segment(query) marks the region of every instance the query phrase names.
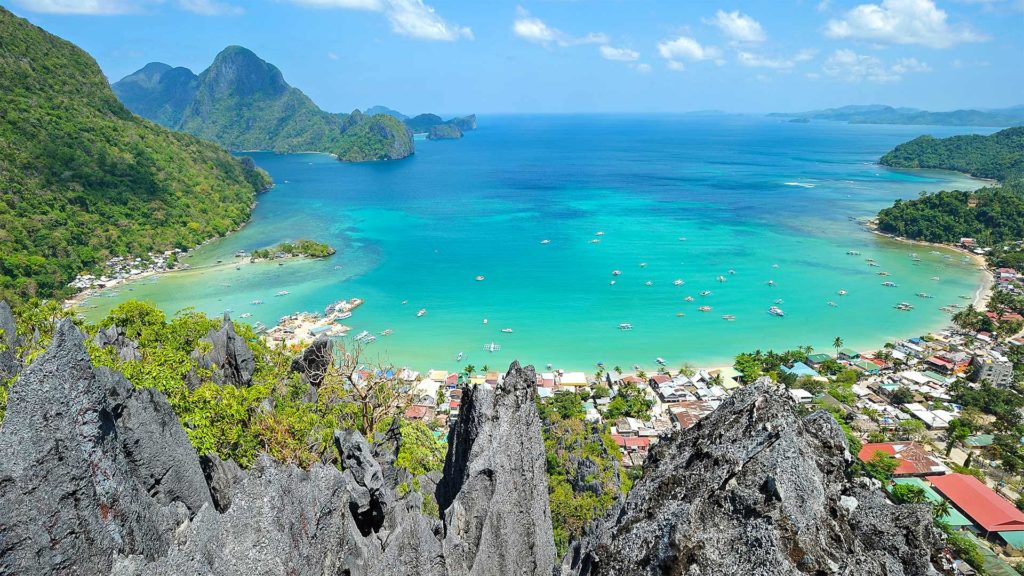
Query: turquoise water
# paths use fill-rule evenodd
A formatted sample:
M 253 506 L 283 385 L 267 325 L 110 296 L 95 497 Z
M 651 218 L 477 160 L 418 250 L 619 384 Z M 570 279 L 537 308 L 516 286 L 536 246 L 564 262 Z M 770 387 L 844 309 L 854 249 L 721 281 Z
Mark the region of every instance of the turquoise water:
M 401 162 L 351 165 L 320 155 L 255 155 L 258 164 L 270 172 L 278 186 L 260 197 L 252 222 L 240 232 L 201 248 L 187 261 L 198 269 L 149 279 L 92 299 L 86 315 L 95 320 L 125 298 L 152 300 L 169 313 L 188 306 L 215 315 L 229 308 L 272 326 L 282 314 L 319 309 L 340 298 L 361 297 L 367 301 L 348 322 L 356 330 L 395 331 L 370 346 L 370 354 L 416 368 L 500 367 L 512 360 L 586 370 L 600 360 L 611 366 L 654 365 L 654 359 L 716 365 L 742 351 L 810 345 L 827 350 L 838 335 L 850 346 L 868 348 L 944 325 L 948 316 L 937 309 L 976 291 L 981 276 L 971 263 L 872 235 L 853 219 L 870 217 L 894 199 L 914 197 L 922 190 L 979 186 L 978 182 L 951 173 L 892 171 L 873 164 L 880 155 L 898 143 L 927 132 L 941 137 L 970 129 L 779 122 L 769 118 L 734 116 L 502 116 L 481 118 L 479 129 L 460 141 L 419 141 L 416 156 Z M 232 254 L 302 237 L 331 243 L 339 252 L 326 260 L 246 265 L 236 271 Z M 784 319 L 766 313 L 776 299 L 783 299 Z M 916 305 L 910 313 L 893 309 L 900 300 Z M 500 353 L 482 350 L 491 341 L 501 345 Z M 633 324 L 632 332 L 616 329 L 624 321 Z M 898 289 L 881 286 L 886 279 L 899 283 Z M 932 300 L 915 297 L 921 291 L 937 296 Z M 875 258 L 881 267 L 868 267 L 867 257 Z

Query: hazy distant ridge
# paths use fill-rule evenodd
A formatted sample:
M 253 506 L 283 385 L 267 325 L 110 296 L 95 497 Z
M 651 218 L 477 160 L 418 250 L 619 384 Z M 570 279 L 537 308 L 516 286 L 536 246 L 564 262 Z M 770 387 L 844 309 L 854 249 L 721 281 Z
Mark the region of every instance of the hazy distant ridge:
M 985 110 L 966 109 L 943 112 L 934 112 L 911 108 L 898 108 L 882 105 L 851 105 L 842 107 L 796 113 L 773 113 L 768 116 L 787 118 L 803 118 L 817 120 L 845 121 L 854 124 L 942 125 L 949 126 L 1007 127 L 1024 124 L 1024 105 L 1001 109 Z

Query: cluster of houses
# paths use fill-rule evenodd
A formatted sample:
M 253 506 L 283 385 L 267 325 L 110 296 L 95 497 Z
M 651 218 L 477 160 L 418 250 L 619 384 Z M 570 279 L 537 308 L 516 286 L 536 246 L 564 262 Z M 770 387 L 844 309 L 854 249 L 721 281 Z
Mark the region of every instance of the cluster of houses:
M 173 268 L 172 257 L 182 253 L 178 248 L 166 252 L 149 254 L 146 259 L 138 258 L 113 257 L 105 263 L 104 268 L 105 272 L 99 276 L 82 272 L 68 285 L 78 290 L 99 289 L 111 287 L 140 277 L 149 274 L 166 271 Z

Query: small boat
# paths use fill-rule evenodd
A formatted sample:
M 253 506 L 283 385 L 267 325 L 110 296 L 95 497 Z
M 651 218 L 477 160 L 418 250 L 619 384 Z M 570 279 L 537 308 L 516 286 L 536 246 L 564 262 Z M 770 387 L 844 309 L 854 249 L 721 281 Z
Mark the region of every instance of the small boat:
M 890 273 L 886 271 L 883 271 L 878 273 L 879 276 L 888 276 L 892 275 Z
M 624 330 L 628 331 L 633 329 L 633 327 L 631 323 L 621 323 L 617 326 L 619 330 Z
M 646 281 L 645 284 L 647 286 L 653 286 L 653 282 L 651 281 Z
M 695 300 L 693 296 L 688 296 L 683 299 L 687 302 L 692 302 Z
M 897 309 L 897 310 L 904 311 L 909 311 L 913 310 L 913 306 L 910 304 L 906 302 L 900 302 L 893 307 Z
M 600 243 L 600 239 L 595 238 L 595 239 L 590 240 L 590 243 L 595 244 Z
M 829 301 L 828 300 L 827 305 L 831 307 L 836 307 L 838 306 L 835 302 L 831 301 Z
M 712 307 L 710 306 L 705 305 L 698 308 L 699 311 L 704 312 L 708 312 L 712 310 Z
M 882 283 L 883 286 L 888 287 L 892 287 L 894 288 L 899 286 L 895 283 L 891 281 L 887 281 Z
M 728 272 L 728 274 L 732 275 L 736 274 L 736 271 L 733 269 L 729 269 Z
M 681 241 L 685 241 L 688 239 L 685 237 L 681 236 L 677 238 L 679 239 L 677 240 Z
M 710 295 L 713 293 L 709 290 L 705 290 L 700 293 L 700 295 L 705 297 Z
M 460 361 L 463 359 L 464 355 L 464 353 L 463 352 L 459 352 L 456 357 L 456 361 Z
M 775 284 L 774 280 L 769 280 L 767 283 L 768 286 L 774 286 Z
M 720 275 L 717 279 L 718 282 L 725 282 L 726 280 L 726 278 L 725 277 Z
M 837 293 L 838 295 L 843 296 L 847 295 L 848 292 L 844 289 L 840 289 Z
M 336 319 L 340 320 L 349 318 L 353 315 L 350 311 L 346 311 L 341 313 L 337 315 Z
M 392 329 L 385 329 L 384 331 L 380 332 L 380 335 L 383 336 L 388 336 L 394 333 Z
M 262 302 L 264 301 L 256 299 L 258 300 L 253 300 L 249 303 L 252 305 L 260 305 L 264 303 Z
M 616 281 L 614 280 L 612 280 L 608 283 L 611 285 L 615 285 L 616 283 Z
M 335 268 L 333 269 L 337 270 L 341 270 L 343 266 L 337 265 L 333 267 Z
M 879 267 L 879 264 L 876 262 L 868 262 L 869 266 L 874 267 Z
M 513 333 L 513 329 L 511 328 L 504 328 L 500 330 L 503 333 Z
M 595 236 L 603 236 L 604 234 L 604 232 L 603 231 L 599 231 L 595 233 Z
M 501 346 L 493 342 L 490 343 L 485 345 L 484 346 L 484 350 L 490 352 L 496 352 L 501 350 Z
M 621 275 L 621 271 L 619 270 L 613 270 L 612 273 L 613 276 L 617 276 Z
M 275 296 L 276 297 L 286 296 L 290 294 L 290 292 L 285 290 L 283 290 L 276 293 Z
M 920 292 L 915 295 L 921 298 L 932 298 L 934 297 L 929 294 L 924 292 Z
M 640 268 L 644 268 L 648 265 L 644 262 L 642 262 L 639 264 Z
M 479 282 L 480 281 L 484 281 L 485 279 L 486 278 L 482 275 L 479 275 L 475 277 L 475 280 Z
M 728 314 L 727 315 L 723 315 L 722 318 L 723 319 L 727 321 L 734 321 L 736 317 L 734 315 Z
M 253 314 L 249 313 L 244 313 L 240 315 L 240 318 L 244 319 L 251 318 Z
M 685 282 L 681 279 L 677 279 L 673 281 L 673 285 L 678 286 L 682 286 L 684 283 Z
M 676 315 L 676 317 L 684 317 L 685 315 L 685 313 L 681 312 L 677 312 Z
M 369 344 L 375 342 L 377 338 L 372 335 L 370 335 L 366 337 L 363 341 L 365 344 Z
M 663 366 L 666 365 L 666 361 L 662 358 L 660 357 L 658 357 L 655 359 L 658 364 Z
M 549 239 L 545 239 L 541 241 L 540 240 L 540 244 L 549 244 L 550 242 L 550 240 Z
M 769 313 L 775 316 L 782 317 L 784 316 L 784 313 L 782 309 L 776 306 L 773 306 L 768 309 Z
M 959 295 L 959 298 L 966 300 L 972 299 L 971 298 L 971 296 L 967 295 Z
M 847 255 L 856 256 L 860 255 L 860 252 L 855 250 L 848 250 L 847 253 Z
M 784 303 L 783 299 L 779 298 L 778 300 L 777 298 L 774 302 L 775 305 L 780 305 Z
M 932 277 L 931 276 L 931 280 L 935 281 L 939 281 L 940 279 L 940 277 L 936 276 Z
M 408 300 L 402 300 L 400 304 L 404 305 L 408 304 Z
M 487 323 L 488 325 L 488 319 L 486 318 L 484 318 L 482 323 L 486 325 Z
M 779 268 L 779 265 L 778 264 L 774 264 L 773 263 L 772 268 L 777 268 L 775 269 Z
M 369 332 L 365 330 L 364 330 L 357 334 L 354 338 L 354 340 L 359 341 L 361 341 L 365 339 L 370 336 Z
M 428 311 L 424 308 L 422 309 L 420 309 L 416 314 L 417 317 L 421 317 L 425 315 L 427 312 Z

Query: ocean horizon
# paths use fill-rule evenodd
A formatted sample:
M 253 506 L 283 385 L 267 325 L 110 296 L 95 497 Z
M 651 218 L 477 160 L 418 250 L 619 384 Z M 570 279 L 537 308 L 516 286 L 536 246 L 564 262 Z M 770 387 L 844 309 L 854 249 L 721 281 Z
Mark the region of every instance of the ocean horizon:
M 896 145 L 924 133 L 936 136 L 995 131 L 962 127 L 855 125 L 832 122 L 789 123 L 783 119 L 737 114 L 682 114 L 480 115 L 479 128 L 458 141 L 418 140 L 414 157 L 387 163 L 345 164 L 321 154 L 249 153 L 275 179 L 275 187 L 259 197 L 251 222 L 236 233 L 203 246 L 183 260 L 195 268 L 152 277 L 97 294 L 86 301 L 85 317 L 97 321 L 124 299 L 150 300 L 170 314 L 188 306 L 215 316 L 229 309 L 236 320 L 274 325 L 279 317 L 298 311 L 319 311 L 338 299 L 357 297 L 367 300 L 346 322 L 357 332 L 394 331 L 367 347 L 369 357 L 419 368 L 459 369 L 467 364 L 501 370 L 511 361 L 583 370 L 596 365 L 654 368 L 657 356 L 674 368 L 686 362 L 699 366 L 727 366 L 738 352 L 811 346 L 826 352 L 837 335 L 853 348 L 877 348 L 889 340 L 920 335 L 949 323 L 942 306 L 967 303 L 982 282 L 982 272 L 951 250 L 903 244 L 872 233 L 862 224 L 897 198 L 913 198 L 923 191 L 978 188 L 984 182 L 951 172 L 884 169 L 876 159 Z M 302 238 L 329 243 L 338 253 L 326 259 L 235 266 L 233 254 Z M 784 309 L 784 318 L 767 313 L 771 305 Z M 901 301 L 915 306 L 910 312 L 895 309 Z M 501 350 L 484 351 L 493 341 Z

